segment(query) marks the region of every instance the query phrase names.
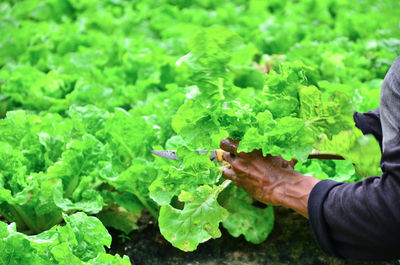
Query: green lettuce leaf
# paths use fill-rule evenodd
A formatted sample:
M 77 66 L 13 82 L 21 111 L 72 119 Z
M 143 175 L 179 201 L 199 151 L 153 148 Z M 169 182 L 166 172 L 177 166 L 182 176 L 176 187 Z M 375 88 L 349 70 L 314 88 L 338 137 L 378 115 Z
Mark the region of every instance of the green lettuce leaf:
M 221 236 L 221 233 L 219 229 L 219 223 L 223 221 L 228 216 L 228 212 L 218 204 L 217 199 L 218 194 L 222 191 L 221 187 L 213 187 L 205 185 L 197 188 L 195 192 L 190 192 L 182 191 L 178 199 L 186 204 L 182 210 L 174 208 L 169 205 L 165 205 L 161 207 L 159 219 L 160 233 L 176 247 L 184 251 L 192 251 L 196 249 L 199 243 L 201 243 L 211 238 L 217 238 Z
M 223 207 L 228 210 L 229 214 L 227 218 L 222 223 L 224 226 L 232 236 L 237 237 L 244 235 L 245 239 L 250 242 L 256 244 L 262 243 L 272 231 L 274 224 L 274 218 L 273 207 L 269 206 L 263 209 L 256 207 L 252 205 L 252 198 L 242 190 L 234 187 L 223 203 Z
M 82 137 L 82 140 L 74 140 L 68 145 L 67 150 L 63 152 L 61 160 L 48 169 L 48 176 L 54 180 L 60 180 L 57 185 L 54 196 L 55 204 L 65 211 L 74 210 L 83 210 L 92 213 L 96 213 L 100 211 L 103 205 L 102 197 L 96 189 L 101 183 L 98 179 L 103 163 L 111 161 L 111 152 L 98 140 L 94 136 L 87 134 Z
M 157 177 L 149 187 L 150 197 L 160 205 L 168 205 L 174 196 L 178 196 L 181 192 L 183 190 L 191 192 L 196 190 L 199 185 L 209 184 L 210 185 L 214 184 L 220 177 L 220 172 L 214 163 L 210 161 L 209 154 L 202 154 L 198 152 L 192 151 L 184 147 L 179 147 L 177 154 L 181 160 L 181 165 L 179 168 L 175 167 L 170 167 L 167 172 Z
M 0 262 L 4 264 L 130 264 L 129 258 L 124 256 L 122 259 L 119 255 L 113 256 L 105 253 L 104 246 L 110 247 L 111 241 L 111 237 L 100 221 L 94 217 L 90 217 L 83 213 L 77 213 L 71 216 L 63 215 L 66 225 L 62 226 L 55 226 L 49 230 L 34 236 L 27 236 L 16 231 L 15 223 L 8 225 L 0 221 L 0 245 L 3 250 L 0 255 Z
M 121 171 L 129 167 L 131 160 L 140 157 L 148 157 L 151 155 L 150 151 L 152 145 L 156 138 L 151 127 L 143 117 L 134 116 L 122 109 L 115 109 L 114 113 L 107 121 L 104 126 L 108 143 L 113 154 L 113 166 L 117 171 Z
M 190 143 L 198 148 L 212 145 L 212 135 L 219 133 L 219 123 L 212 114 L 212 110 L 203 106 L 198 102 L 193 100 L 189 100 L 179 108 L 171 123 L 173 128 L 175 132 L 181 136 L 186 142 Z
M 363 135 L 361 131 L 355 127 L 350 131 L 344 131 L 332 137 L 332 140 L 326 139 L 322 140 L 317 149 L 323 152 L 332 152 L 340 154 L 348 161 L 353 163 L 358 174 L 364 177 L 381 175 L 380 165 L 381 155 L 379 144 L 372 135 Z M 370 154 L 367 156 L 364 154 Z

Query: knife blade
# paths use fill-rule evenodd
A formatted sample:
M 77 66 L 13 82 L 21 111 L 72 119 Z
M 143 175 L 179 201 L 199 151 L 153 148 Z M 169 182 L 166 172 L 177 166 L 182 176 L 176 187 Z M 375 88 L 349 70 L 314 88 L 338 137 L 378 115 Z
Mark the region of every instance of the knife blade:
M 343 160 L 345 159 L 341 156 L 336 154 L 330 153 L 321 153 L 315 150 L 308 156 L 308 159 L 320 159 L 339 160 Z M 152 150 L 151 153 L 160 157 L 173 160 L 179 160 L 178 156 L 176 154 L 177 150 Z M 193 150 L 204 154 L 205 154 L 210 152 L 210 160 L 213 161 L 218 162 L 222 162 L 223 160 L 222 153 L 223 155 L 224 150 L 220 150 L 219 149 L 215 150 Z

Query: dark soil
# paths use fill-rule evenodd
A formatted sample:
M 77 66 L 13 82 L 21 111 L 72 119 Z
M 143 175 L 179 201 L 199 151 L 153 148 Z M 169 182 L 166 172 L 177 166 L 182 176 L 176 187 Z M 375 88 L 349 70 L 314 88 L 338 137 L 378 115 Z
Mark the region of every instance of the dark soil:
M 195 265 L 199 264 L 203 265 L 229 265 L 288 264 L 306 264 L 339 265 L 364 265 L 383 264 L 387 265 L 398 264 L 397 262 L 362 262 L 338 259 L 325 255 L 318 247 L 315 242 L 308 222 L 305 218 L 290 210 L 280 207 L 275 207 L 275 228 L 267 240 L 261 244 L 257 245 L 245 241 L 244 237 L 235 238 L 229 235 L 228 232 L 221 227 L 222 233 L 222 237 L 214 240 L 210 240 L 200 245 L 196 251 L 192 252 L 184 252 L 177 249 L 164 239 L 160 233 L 156 222 L 149 214 L 144 213 L 139 222 L 139 229 L 131 233 L 128 237 L 124 236 L 118 231 L 110 229 L 113 238 L 113 242 L 111 246 L 110 253 L 124 255 L 128 255 L 135 265 L 173 265 L 178 264 Z

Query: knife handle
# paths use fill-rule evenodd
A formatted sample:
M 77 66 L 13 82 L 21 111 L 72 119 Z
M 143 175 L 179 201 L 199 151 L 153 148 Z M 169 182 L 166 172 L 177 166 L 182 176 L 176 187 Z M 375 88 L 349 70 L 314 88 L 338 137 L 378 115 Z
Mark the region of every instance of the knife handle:
M 219 150 L 215 150 L 216 158 L 216 159 L 218 162 L 222 162 L 224 160 L 222 154 L 224 154 L 222 153 L 226 151 L 220 149 Z

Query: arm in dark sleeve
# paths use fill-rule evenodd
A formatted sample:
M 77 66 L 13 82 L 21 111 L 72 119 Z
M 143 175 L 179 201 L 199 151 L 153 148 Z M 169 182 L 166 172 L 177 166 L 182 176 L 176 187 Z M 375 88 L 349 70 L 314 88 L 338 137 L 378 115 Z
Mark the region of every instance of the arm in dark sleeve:
M 308 208 L 310 223 L 316 239 L 321 248 L 327 253 L 341 257 L 365 260 L 392 260 L 400 258 L 400 145 L 385 150 L 382 159 L 382 165 L 383 173 L 382 177 L 371 177 L 355 183 L 340 183 L 329 180 L 321 181 L 313 188 L 309 199 Z
M 380 119 L 380 115 L 379 108 L 365 113 L 354 112 L 353 116 L 356 127 L 360 129 L 364 135 L 371 134 L 375 137 L 379 144 L 382 151 L 382 128 Z
M 356 125 L 365 133 L 370 132 L 380 141 L 383 152 L 381 161 L 382 177 L 370 177 L 354 183 L 340 183 L 329 180 L 325 180 L 316 184 L 310 194 L 308 204 L 308 211 L 311 227 L 318 243 L 323 250 L 330 254 L 346 258 L 365 260 L 394 260 L 400 258 L 400 56 L 394 63 L 385 78 L 380 95 L 380 113 L 381 135 L 375 126 L 369 126 L 379 116 L 377 112 L 363 115 L 355 114 Z

